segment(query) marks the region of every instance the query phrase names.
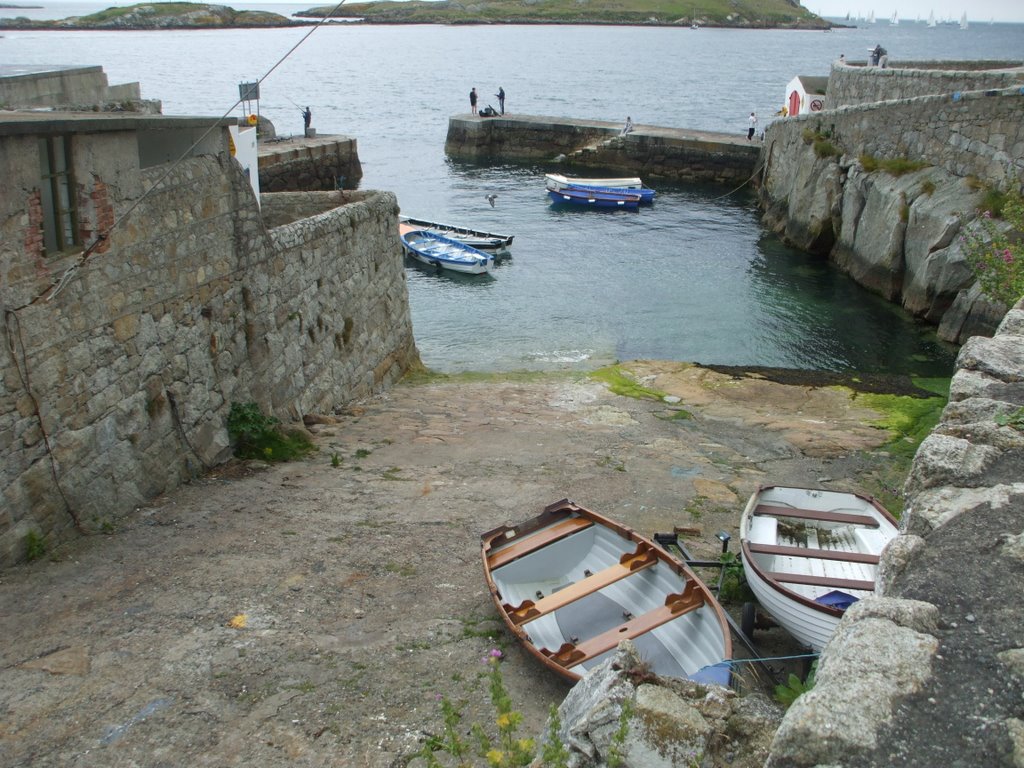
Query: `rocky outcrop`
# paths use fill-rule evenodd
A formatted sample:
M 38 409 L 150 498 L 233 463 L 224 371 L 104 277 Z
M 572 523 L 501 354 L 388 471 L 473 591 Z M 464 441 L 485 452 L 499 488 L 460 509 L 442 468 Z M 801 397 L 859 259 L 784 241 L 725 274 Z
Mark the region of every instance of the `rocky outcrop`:
M 1024 137 L 1005 118 L 1012 114 L 1024 117 L 1024 97 L 1014 89 L 994 99 L 974 98 L 970 110 L 960 114 L 948 101 L 929 97 L 911 104 L 892 102 L 892 115 L 886 111 L 889 103 L 849 108 L 776 122 L 768 128 L 763 153 L 765 164 L 760 192 L 765 224 L 794 246 L 827 257 L 861 284 L 938 327 L 939 337 L 959 344 L 977 332 L 990 336 L 1007 308 L 982 297 L 961 249 L 961 231 L 981 212 L 985 189 L 1004 189 L 1020 176 L 1019 160 L 1004 148 L 1017 145 Z M 964 120 L 964 127 L 940 130 L 949 137 L 942 149 L 931 138 L 933 121 Z M 991 108 L 990 134 L 966 140 L 987 108 Z M 941 106 L 942 120 L 927 115 Z M 905 124 L 916 117 L 922 125 Z
M 296 26 L 307 23 L 286 18 L 280 14 L 262 11 L 237 11 L 227 6 L 196 3 L 142 3 L 131 6 L 110 8 L 90 15 L 70 17 L 60 20 L 31 20 L 24 17 L 0 19 L 0 29 L 110 29 L 117 30 L 211 28 L 235 28 Z
M 752 768 L 764 765 L 769 745 L 781 717 L 781 708 L 760 694 L 741 697 L 728 688 L 650 675 L 633 644 L 624 640 L 613 657 L 587 674 L 570 692 L 557 711 L 562 725 L 559 737 L 570 753 L 568 764 L 573 768 L 596 768 L 617 762 L 623 768 L 672 768 L 676 766 L 729 765 L 735 768 Z

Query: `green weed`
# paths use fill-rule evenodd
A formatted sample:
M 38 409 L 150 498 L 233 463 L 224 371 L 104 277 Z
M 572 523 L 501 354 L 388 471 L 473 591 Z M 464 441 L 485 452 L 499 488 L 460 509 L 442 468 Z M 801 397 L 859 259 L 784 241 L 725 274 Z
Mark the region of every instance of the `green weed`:
M 24 539 L 26 560 L 30 562 L 45 556 L 46 548 L 43 538 L 36 530 L 29 530 Z
M 314 450 L 314 446 L 304 432 L 297 430 L 287 432 L 282 430 L 278 419 L 263 414 L 255 402 L 245 404 L 233 403 L 227 419 L 227 429 L 235 445 L 235 455 L 244 459 L 260 459 L 268 461 L 286 461 L 301 457 Z
M 640 399 L 662 400 L 666 393 L 644 387 L 617 365 L 603 367 L 590 373 L 589 377 L 594 380 L 602 382 L 615 394 L 622 396 Z
M 774 697 L 779 703 L 788 708 L 800 695 L 810 690 L 814 687 L 815 678 L 817 667 L 817 660 L 812 665 L 806 680 L 801 681 L 797 675 L 790 673 L 786 684 L 776 686 L 774 694 Z

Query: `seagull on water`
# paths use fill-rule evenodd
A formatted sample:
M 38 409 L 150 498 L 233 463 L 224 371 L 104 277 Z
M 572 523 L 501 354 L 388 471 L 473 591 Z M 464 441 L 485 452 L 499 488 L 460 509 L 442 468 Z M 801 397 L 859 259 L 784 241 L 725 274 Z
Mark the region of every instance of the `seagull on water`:
M 492 193 L 485 196 L 485 198 L 489 203 L 492 208 L 495 207 L 495 202 L 497 195 Z

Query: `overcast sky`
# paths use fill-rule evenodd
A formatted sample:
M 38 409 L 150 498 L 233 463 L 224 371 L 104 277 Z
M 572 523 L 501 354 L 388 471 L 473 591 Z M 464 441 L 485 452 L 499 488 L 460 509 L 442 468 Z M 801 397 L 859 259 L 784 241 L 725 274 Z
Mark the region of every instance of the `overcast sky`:
M 895 11 L 901 20 L 913 21 L 919 17 L 925 21 L 933 11 L 937 19 L 951 18 L 958 21 L 965 11 L 969 20 L 975 22 L 990 21 L 1024 22 L 1024 0 L 803 0 L 802 4 L 816 15 L 828 17 L 844 17 L 849 12 L 851 17 L 866 16 L 873 10 L 877 21 L 888 20 Z M 1022 39 L 1022 50 L 1024 50 L 1024 39 Z

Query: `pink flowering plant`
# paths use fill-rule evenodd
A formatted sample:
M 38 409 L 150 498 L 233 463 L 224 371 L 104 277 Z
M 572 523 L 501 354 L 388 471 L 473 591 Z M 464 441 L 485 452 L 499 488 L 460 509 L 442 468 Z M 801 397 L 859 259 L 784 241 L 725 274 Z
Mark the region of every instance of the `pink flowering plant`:
M 1024 232 L 1024 199 L 1015 188 L 1006 197 L 1002 210 L 1002 217 L 1010 226 L 1010 230 L 999 225 L 990 211 L 986 211 L 979 217 L 977 225 L 966 229 L 962 237 L 962 246 L 965 257 L 975 274 L 982 291 L 990 298 L 1009 307 L 1014 305 L 1024 294 L 1024 249 L 1020 240 Z

